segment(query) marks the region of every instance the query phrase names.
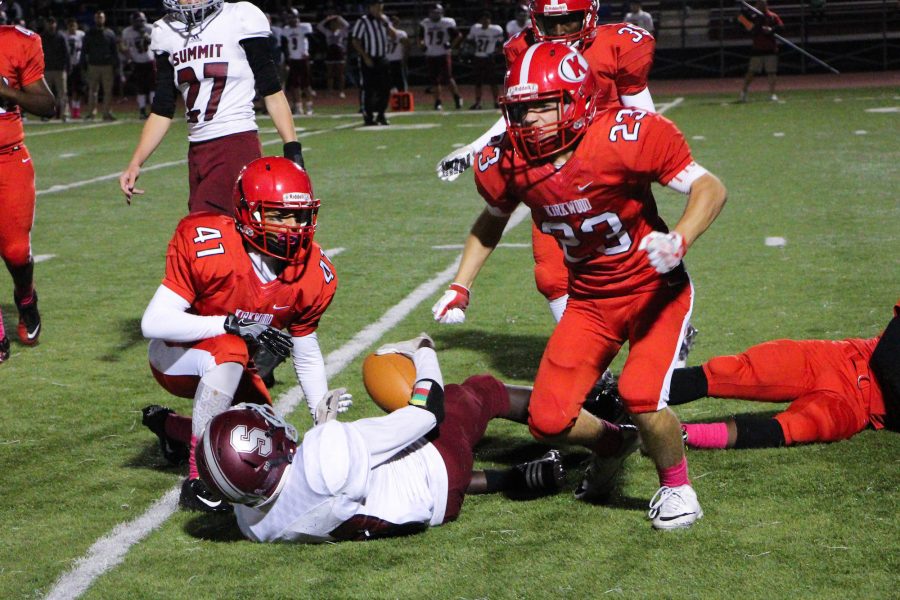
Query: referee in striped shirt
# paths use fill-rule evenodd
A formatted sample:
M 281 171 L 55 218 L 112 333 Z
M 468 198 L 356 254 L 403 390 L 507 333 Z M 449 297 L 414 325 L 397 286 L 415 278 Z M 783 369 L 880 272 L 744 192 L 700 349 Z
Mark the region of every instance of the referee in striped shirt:
M 364 125 L 389 125 L 384 114 L 388 104 L 390 88 L 390 79 L 389 64 L 386 58 L 389 40 L 396 39 L 396 32 L 383 13 L 383 2 L 376 0 L 369 0 L 367 14 L 363 15 L 353 26 L 351 32 L 351 42 L 360 58 L 364 115 Z

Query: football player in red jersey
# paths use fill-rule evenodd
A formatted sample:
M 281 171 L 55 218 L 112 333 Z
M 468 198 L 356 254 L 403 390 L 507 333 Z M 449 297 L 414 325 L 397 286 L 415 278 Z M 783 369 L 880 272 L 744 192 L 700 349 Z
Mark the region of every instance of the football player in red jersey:
M 671 379 L 670 404 L 681 404 L 705 397 L 745 399 L 766 402 L 791 402 L 786 410 L 770 418 L 755 416 L 735 416 L 723 422 L 684 424 L 688 447 L 713 449 L 775 447 L 800 443 L 831 442 L 849 438 L 870 426 L 878 431 L 886 427 L 896 431 L 900 425 L 900 303 L 894 309 L 894 317 L 880 336 L 868 339 L 826 340 L 778 340 L 756 345 L 737 355 L 716 357 L 698 367 L 675 370 Z
M 280 356 L 290 355 L 312 415 L 328 393 L 325 367 L 316 332 L 320 318 L 331 302 L 338 283 L 333 265 L 313 240 L 320 201 L 316 199 L 306 172 L 287 158 L 267 157 L 250 162 L 241 172 L 234 187 L 235 217 L 206 212 L 186 216 L 179 224 L 167 250 L 165 277 L 145 312 L 141 323 L 144 336 L 150 338 L 149 357 L 151 369 L 158 382 L 174 396 L 193 398 L 192 420 L 155 405 L 144 408 L 144 424 L 159 436 L 164 455 L 171 460 L 183 459 L 189 444 L 189 476 L 182 489 L 181 503 L 185 508 L 203 510 L 228 508 L 210 497 L 197 476 L 193 450 L 198 436 L 211 417 L 227 409 L 233 402 L 271 403 L 269 393 L 249 361 L 255 348 L 263 347 Z M 350 396 L 337 393 L 341 411 L 350 407 Z
M 13 278 L 15 303 L 19 313 L 17 332 L 19 339 L 24 345 L 31 346 L 37 343 L 41 332 L 41 323 L 33 280 L 34 261 L 32 256 L 30 238 L 35 212 L 35 174 L 32 161 L 24 142 L 24 131 L 22 123 L 22 109 L 43 117 L 53 116 L 55 108 L 55 99 L 44 78 L 44 61 L 40 36 L 18 25 L 1 25 L 0 30 L 0 216 L 0 255 Z M 10 344 L 0 314 L 0 364 L 10 358 Z
M 713 221 L 724 204 L 727 191 L 718 179 L 693 161 L 689 147 L 674 124 L 657 114 L 635 108 L 607 107 L 611 83 L 597 79 L 584 57 L 571 47 L 553 42 L 532 45 L 510 68 L 502 101 L 509 136 L 487 147 L 479 154 L 475 182 L 488 205 L 478 221 L 482 236 L 469 235 L 455 281 L 467 288 L 493 249 L 515 207 L 524 202 L 541 232 L 553 235 L 561 246 L 569 272 L 569 301 L 565 313 L 550 338 L 539 367 L 530 406 L 529 426 L 539 439 L 588 445 L 599 441 L 598 456 L 608 454 L 620 432 L 581 410 L 585 395 L 627 340 L 630 351 L 619 382 L 621 396 L 660 475 L 660 488 L 650 505 L 653 527 L 664 529 L 689 526 L 703 514 L 689 481 L 678 419 L 667 406 L 669 384 L 693 305 L 693 289 L 681 258 Z M 658 214 L 650 186 L 655 180 L 689 196 L 684 213 L 671 232 Z M 588 471 L 583 490 L 588 497 L 605 471 L 604 460 Z
M 529 5 L 532 25 L 507 41 L 503 48 L 508 65 L 535 43 L 546 41 L 566 43 L 581 50 L 595 76 L 615 82 L 614 93 L 610 94 L 607 101 L 650 111 L 656 111 L 647 84 L 648 75 L 652 66 L 655 41 L 652 35 L 638 27 L 625 23 L 598 25 L 595 0 L 573 0 L 561 3 L 556 0 L 533 0 Z M 557 322 L 561 317 L 567 301 L 567 271 L 562 254 L 553 237 L 532 228 L 532 238 L 535 263 L 534 275 L 537 290 L 547 298 L 551 312 Z M 455 151 L 440 161 L 437 169 L 440 179 L 451 181 L 472 165 L 476 154 L 493 138 L 505 132 L 506 122 L 501 117 L 491 129 L 469 145 Z M 464 310 L 459 310 L 438 319 L 445 323 L 461 322 L 465 317 Z M 478 228 L 480 222 L 476 220 L 473 230 Z M 445 298 L 454 298 L 448 293 Z

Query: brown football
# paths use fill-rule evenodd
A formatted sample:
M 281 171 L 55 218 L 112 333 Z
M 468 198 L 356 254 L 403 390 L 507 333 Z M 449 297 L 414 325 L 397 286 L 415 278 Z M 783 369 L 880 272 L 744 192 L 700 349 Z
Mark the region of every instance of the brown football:
M 392 353 L 381 355 L 370 354 L 364 361 L 362 369 L 363 373 L 363 382 L 368 393 L 375 403 L 386 412 L 391 412 L 408 405 L 415 379 L 415 367 L 412 360 L 401 354 Z

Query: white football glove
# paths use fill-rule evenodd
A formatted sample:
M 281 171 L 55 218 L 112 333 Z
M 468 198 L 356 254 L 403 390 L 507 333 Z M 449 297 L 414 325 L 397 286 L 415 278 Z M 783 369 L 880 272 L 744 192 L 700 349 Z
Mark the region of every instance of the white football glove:
M 682 235 L 677 232 L 662 233 L 657 231 L 653 231 L 642 239 L 637 250 L 645 250 L 650 263 L 658 273 L 663 274 L 670 272 L 680 264 L 687 249 Z
M 453 181 L 461 174 L 472 166 L 475 158 L 475 152 L 471 145 L 467 145 L 455 150 L 440 160 L 435 168 L 438 176 L 441 180 L 449 182 Z
M 456 283 L 452 283 L 439 300 L 433 305 L 432 310 L 435 320 L 443 324 L 462 324 L 465 320 L 465 311 L 469 303 L 470 293 L 466 287 Z
M 313 416 L 315 425 L 320 425 L 329 421 L 336 419 L 337 414 L 346 412 L 353 405 L 352 395 L 347 392 L 346 388 L 338 388 L 330 391 L 317 405 Z

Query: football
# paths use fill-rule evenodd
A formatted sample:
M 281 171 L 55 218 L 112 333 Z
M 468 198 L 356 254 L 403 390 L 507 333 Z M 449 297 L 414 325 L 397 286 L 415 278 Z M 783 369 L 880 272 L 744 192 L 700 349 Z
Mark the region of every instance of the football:
M 362 368 L 364 385 L 369 395 L 378 406 L 388 413 L 408 405 L 415 379 L 415 367 L 412 360 L 403 355 L 394 353 L 381 355 L 372 353 L 364 360 Z

